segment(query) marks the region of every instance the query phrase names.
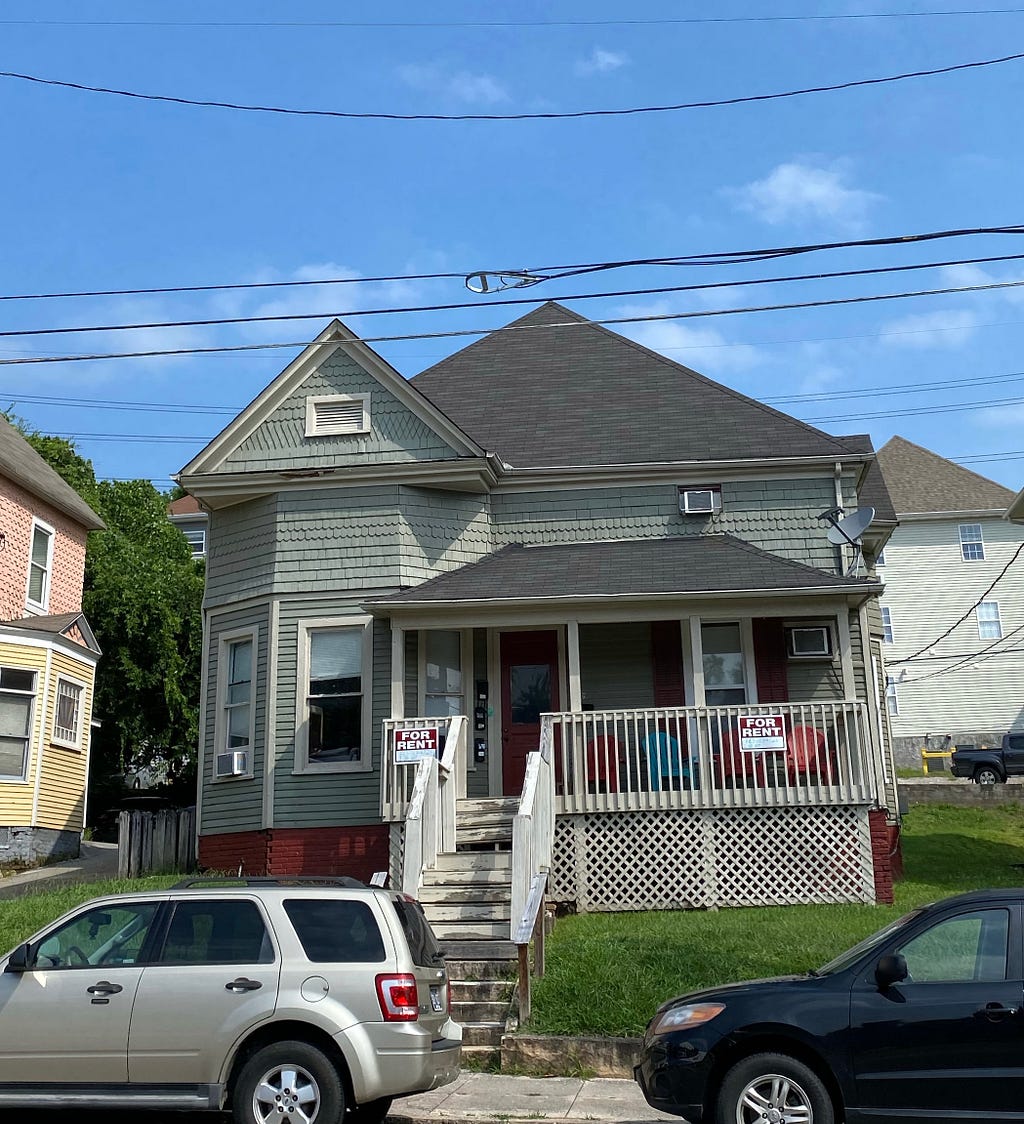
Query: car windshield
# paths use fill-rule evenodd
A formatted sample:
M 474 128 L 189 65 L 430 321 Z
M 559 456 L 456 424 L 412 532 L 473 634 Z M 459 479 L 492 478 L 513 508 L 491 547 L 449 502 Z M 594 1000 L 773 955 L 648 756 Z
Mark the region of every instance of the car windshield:
M 865 954 L 884 943 L 888 938 L 908 925 L 923 913 L 924 909 L 917 909 L 907 914 L 866 938 L 817 970 L 812 974 L 820 976 L 826 976 L 843 971 Z

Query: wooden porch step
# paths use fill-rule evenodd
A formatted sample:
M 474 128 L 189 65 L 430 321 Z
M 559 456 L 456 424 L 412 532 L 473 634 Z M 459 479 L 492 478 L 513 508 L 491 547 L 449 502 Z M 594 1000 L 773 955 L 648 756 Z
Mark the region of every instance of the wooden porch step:
M 503 812 L 510 816 L 515 814 L 519 806 L 520 798 L 516 797 L 478 798 L 464 798 L 457 800 L 456 805 L 457 815 L 485 812 Z
M 507 872 L 510 878 L 511 866 L 511 853 L 507 851 L 479 851 L 471 852 L 443 853 L 438 855 L 435 870 L 425 873 L 444 872 L 475 872 L 500 870 Z
M 510 843 L 512 838 L 512 824 L 510 820 L 488 825 L 479 825 L 471 827 L 466 826 L 460 821 L 457 827 L 457 850 L 476 844 L 483 844 Z
M 470 939 L 450 939 L 441 941 L 441 946 L 446 958 L 450 978 L 454 981 L 513 979 L 517 976 L 517 948 L 506 935 L 506 939 L 478 941 Z
M 507 922 L 510 917 L 510 894 L 504 900 L 493 903 L 474 900 L 466 903 L 454 903 L 430 904 L 425 907 L 424 911 L 431 926 L 435 928 L 438 923 L 454 921 L 494 921 L 503 920 Z
M 511 876 L 509 865 L 499 868 L 492 868 L 457 870 L 444 870 L 436 869 L 423 871 L 423 887 L 465 888 L 471 886 L 489 887 L 500 886 L 510 886 Z M 459 854 L 471 856 L 478 853 L 466 852 Z M 506 852 L 495 852 L 495 854 L 509 854 Z
M 455 905 L 491 903 L 509 903 L 511 898 L 511 887 L 506 880 L 499 884 L 474 882 L 473 884 L 455 887 L 445 884 L 421 887 L 418 898 L 422 905 Z
M 442 947 L 449 941 L 510 941 L 510 922 L 507 915 L 503 920 L 487 920 L 466 918 L 438 920 L 428 917 L 432 929 L 437 939 L 442 943 Z

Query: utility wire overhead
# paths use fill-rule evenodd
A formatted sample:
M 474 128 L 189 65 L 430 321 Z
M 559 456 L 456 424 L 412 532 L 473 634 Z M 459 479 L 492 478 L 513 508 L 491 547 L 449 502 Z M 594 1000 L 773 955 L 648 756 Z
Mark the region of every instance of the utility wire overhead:
M 913 679 L 894 681 L 897 686 L 910 685 L 957 671 L 975 661 L 980 662 L 1003 655 L 1018 652 L 1023 650 L 1019 648 L 990 651 L 997 645 L 1012 638 L 1017 634 L 1024 630 L 1024 624 L 1015 628 L 1005 635 L 994 640 L 980 651 L 958 661 L 953 666 L 936 670 Z
M 388 112 L 365 112 L 298 108 L 201 99 L 141 92 L 48 78 L 12 71 L 0 71 L 0 78 L 84 92 L 104 94 L 145 101 L 255 113 L 351 120 L 424 121 L 489 121 L 563 120 L 589 118 L 606 118 L 658 114 L 774 101 L 803 96 L 892 83 L 1006 64 L 1024 59 L 1024 52 L 992 58 L 877 77 L 770 93 L 681 103 L 610 109 L 504 114 L 407 114 Z

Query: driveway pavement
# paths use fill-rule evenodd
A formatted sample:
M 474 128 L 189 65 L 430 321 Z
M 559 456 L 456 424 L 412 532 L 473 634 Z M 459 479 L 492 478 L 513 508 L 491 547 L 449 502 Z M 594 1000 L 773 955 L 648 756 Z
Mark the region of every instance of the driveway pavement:
M 0 900 L 6 900 L 76 882 L 88 882 L 117 877 L 118 848 L 116 843 L 82 842 L 79 858 L 41 867 L 22 873 L 0 878 Z

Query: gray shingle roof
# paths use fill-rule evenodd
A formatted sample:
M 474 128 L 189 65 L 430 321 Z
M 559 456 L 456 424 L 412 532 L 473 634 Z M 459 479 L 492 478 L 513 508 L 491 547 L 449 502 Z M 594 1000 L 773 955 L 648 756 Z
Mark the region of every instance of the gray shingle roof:
M 514 322 L 516 330 L 495 332 L 412 378 L 411 384 L 483 447 L 514 467 L 577 466 L 849 454 L 851 450 L 838 439 L 698 374 L 551 301 Z M 571 327 L 551 327 L 573 321 Z
M 410 589 L 372 602 L 382 607 L 458 601 L 605 597 L 757 591 L 834 590 L 870 590 L 876 585 L 857 579 L 844 578 L 770 554 L 731 535 L 720 534 L 538 546 L 509 545 L 486 557 Z
M 66 613 L 31 616 L 8 621 L 0 621 L 0 628 L 21 630 L 48 635 L 59 636 L 68 634 L 72 629 L 77 627 L 88 648 L 99 654 L 100 650 L 90 626 L 84 614 L 80 611 L 72 611 Z
M 105 524 L 95 512 L 31 446 L 5 418 L 0 415 L 0 474 L 18 484 L 27 491 L 90 530 L 104 529 Z
M 858 493 L 858 501 L 861 507 L 872 506 L 875 510 L 875 519 L 885 522 L 896 522 L 897 516 L 880 467 L 877 459 L 870 463 Z M 841 439 L 851 452 L 874 452 L 874 446 L 869 434 L 845 436 Z
M 878 452 L 877 457 L 896 510 L 899 514 L 944 512 L 998 510 L 1001 514 L 1015 497 L 1012 491 L 933 452 L 895 435 Z

